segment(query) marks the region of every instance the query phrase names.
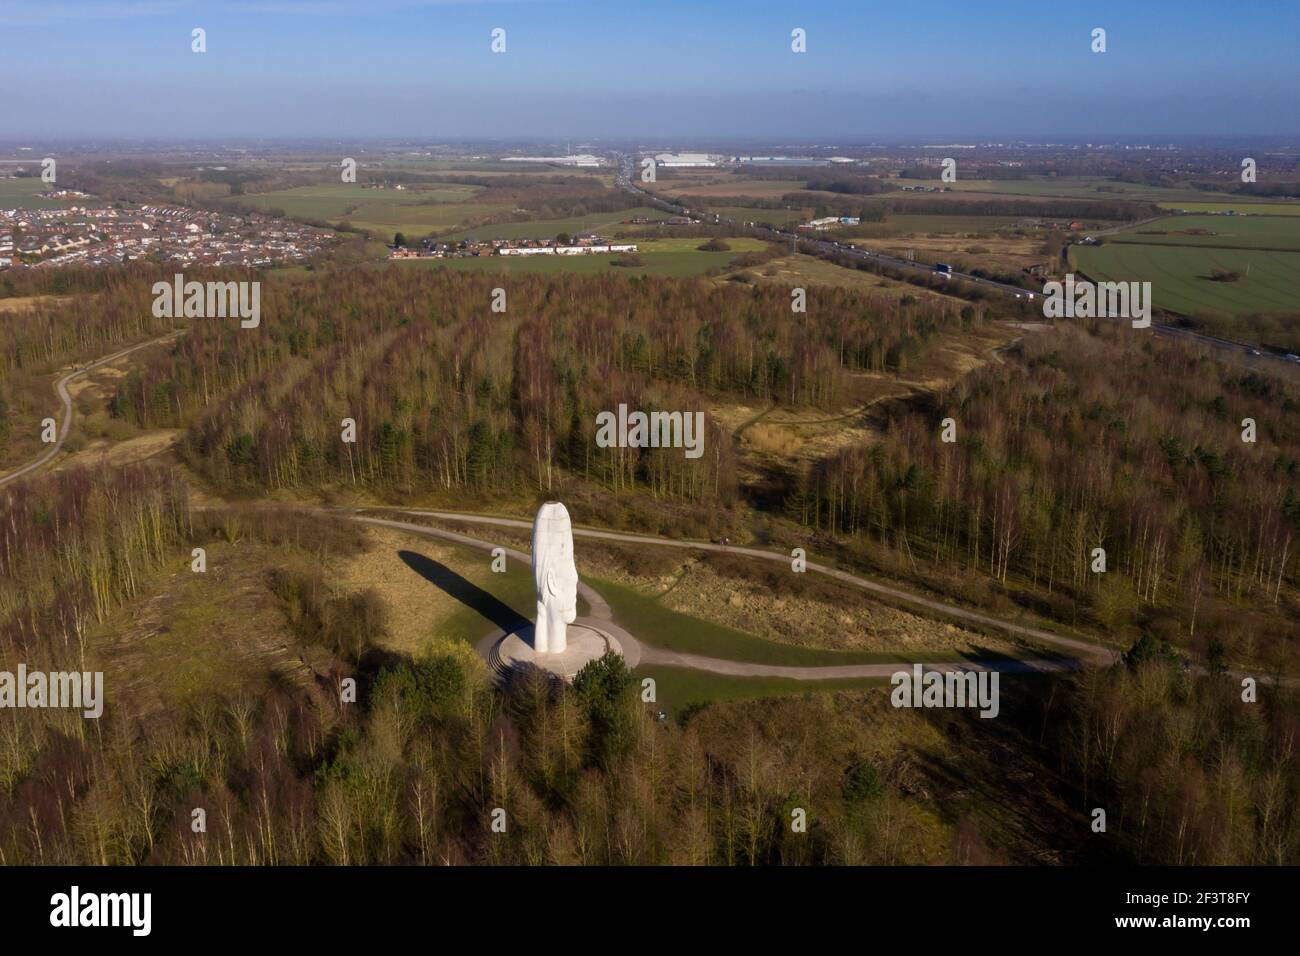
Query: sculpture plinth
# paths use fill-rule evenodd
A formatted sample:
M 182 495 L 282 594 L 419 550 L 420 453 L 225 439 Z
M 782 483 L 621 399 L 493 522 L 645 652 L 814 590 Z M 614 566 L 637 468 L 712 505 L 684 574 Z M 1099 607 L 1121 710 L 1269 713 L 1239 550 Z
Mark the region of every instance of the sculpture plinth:
M 536 590 L 537 612 L 535 625 L 495 631 L 478 644 L 478 649 L 496 676 L 503 681 L 532 670 L 570 682 L 584 665 L 611 652 L 624 658 L 629 669 L 637 667 L 641 652 L 635 639 L 613 623 L 609 607 L 592 589 L 580 585 L 574 557 L 573 531 L 568 511 L 560 502 L 547 502 L 538 509 L 533 526 L 532 563 Z M 592 616 L 577 620 L 577 596 L 580 586 L 591 608 Z
M 570 682 L 584 665 L 611 652 L 624 655 L 623 645 L 608 632 L 592 623 L 575 623 L 567 627 L 566 648 L 562 651 L 538 652 L 529 640 L 527 631 L 498 637 L 488 656 L 490 665 L 502 675 L 511 671 L 522 672 L 533 668 Z

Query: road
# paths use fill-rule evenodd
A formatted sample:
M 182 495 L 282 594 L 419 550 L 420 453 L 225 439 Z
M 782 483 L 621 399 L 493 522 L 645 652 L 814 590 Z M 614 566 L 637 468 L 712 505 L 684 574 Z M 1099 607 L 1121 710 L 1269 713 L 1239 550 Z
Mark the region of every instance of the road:
M 824 255 L 836 254 L 852 259 L 868 261 L 931 276 L 942 276 L 961 280 L 1000 291 L 1015 298 L 1032 300 L 1042 296 L 1020 287 L 960 272 L 942 272 L 932 265 L 859 248 L 832 240 L 820 239 L 762 223 L 740 222 L 714 214 L 711 222 L 718 224 L 747 229 L 763 238 L 795 244 L 797 248 L 810 248 Z M 632 180 L 630 162 L 627 157 L 619 156 L 619 171 L 616 179 L 618 185 L 645 203 L 677 215 L 690 216 L 689 208 L 671 203 L 636 185 Z
M 832 240 L 819 239 L 767 224 L 735 221 L 715 214 L 711 221 L 716 224 L 747 229 L 761 238 L 794 244 L 795 248 L 811 249 L 823 256 L 835 255 L 874 263 L 929 276 L 942 276 L 967 282 L 1000 293 L 1017 300 L 1032 302 L 1042 301 L 1043 293 L 973 275 L 954 271 L 942 272 L 934 265 L 862 249 Z M 1296 368 L 1298 363 L 1276 354 L 1259 350 L 1250 346 L 1153 321 L 1149 328 L 1158 335 L 1204 345 L 1221 352 Z M 617 185 L 636 196 L 641 202 L 677 215 L 690 216 L 690 208 L 669 202 L 633 183 L 633 165 L 630 157 L 619 153 L 615 159 L 618 164 Z M 1148 219 L 1117 228 L 1127 228 L 1152 220 Z M 1115 319 L 1123 323 L 1129 319 Z
M 169 341 L 183 334 L 184 330 L 178 330 L 155 339 L 129 347 L 94 361 L 63 376 L 56 384 L 56 390 L 63 407 L 62 420 L 54 442 L 37 458 L 13 472 L 0 477 L 0 486 L 16 480 L 42 467 L 57 455 L 62 448 L 70 432 L 73 416 L 72 398 L 68 390 L 68 383 L 96 369 L 142 349 Z

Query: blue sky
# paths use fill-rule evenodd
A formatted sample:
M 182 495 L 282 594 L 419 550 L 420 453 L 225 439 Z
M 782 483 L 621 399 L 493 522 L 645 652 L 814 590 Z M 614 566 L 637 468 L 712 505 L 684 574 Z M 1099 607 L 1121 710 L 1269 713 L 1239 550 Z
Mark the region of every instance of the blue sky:
M 523 2 L 382 0 L 0 0 L 0 139 L 100 137 L 218 138 L 227 136 L 354 138 L 746 138 L 846 143 L 909 138 L 1058 137 L 1093 139 L 1198 135 L 1295 135 L 1300 133 L 1300 2 L 1275 0 L 1238 4 L 1192 0 L 989 0 L 806 2 L 633 0 L 527 0 Z M 1108 51 L 1099 55 L 1089 50 L 1092 28 L 1106 28 Z M 206 29 L 208 53 L 190 53 L 190 30 Z M 790 30 L 807 30 L 808 53 L 790 52 Z M 506 53 L 490 53 L 490 32 L 506 29 Z

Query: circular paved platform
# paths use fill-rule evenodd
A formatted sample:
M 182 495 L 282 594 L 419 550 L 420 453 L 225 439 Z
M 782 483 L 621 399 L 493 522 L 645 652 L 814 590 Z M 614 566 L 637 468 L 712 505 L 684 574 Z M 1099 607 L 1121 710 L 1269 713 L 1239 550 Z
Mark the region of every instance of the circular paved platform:
M 532 648 L 532 626 L 497 638 L 488 658 L 500 672 L 521 671 L 531 667 L 539 668 L 567 681 L 571 681 L 582 667 L 612 650 L 622 656 L 623 648 L 619 641 L 606 631 L 585 623 L 574 623 L 567 627 L 567 646 L 564 652 L 539 654 Z

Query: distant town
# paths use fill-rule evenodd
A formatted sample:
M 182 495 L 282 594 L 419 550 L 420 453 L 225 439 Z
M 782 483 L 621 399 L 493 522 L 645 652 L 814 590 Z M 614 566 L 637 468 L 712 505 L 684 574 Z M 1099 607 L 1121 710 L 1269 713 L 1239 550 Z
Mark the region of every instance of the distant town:
M 259 214 L 231 215 L 172 205 L 130 205 L 121 203 L 99 206 L 90 203 L 50 209 L 0 208 L 0 268 L 52 268 L 74 265 L 100 266 L 141 260 L 164 261 L 181 265 L 225 266 L 229 265 L 260 266 L 304 260 L 324 250 L 335 237 L 332 231 Z M 71 190 L 56 190 L 41 194 L 43 199 L 91 199 L 87 194 Z

